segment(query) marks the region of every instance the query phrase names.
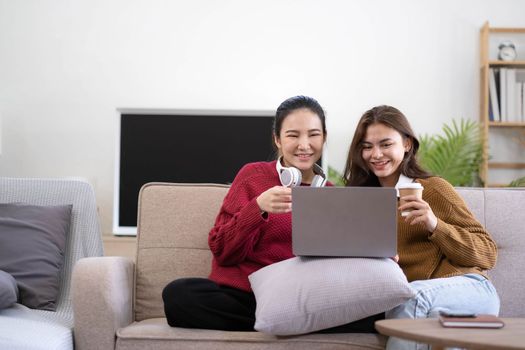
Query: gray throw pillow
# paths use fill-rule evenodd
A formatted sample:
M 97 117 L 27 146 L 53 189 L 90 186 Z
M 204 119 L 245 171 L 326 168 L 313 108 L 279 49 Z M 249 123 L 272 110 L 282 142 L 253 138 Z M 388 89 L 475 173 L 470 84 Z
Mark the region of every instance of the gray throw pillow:
M 292 335 L 308 333 L 341 325 L 389 310 L 413 297 L 414 293 L 399 265 L 390 259 L 346 258 L 315 258 L 295 257 L 265 267 L 251 274 L 249 280 L 256 299 L 256 322 L 254 328 L 259 331 L 275 335 Z
M 59 279 L 60 271 L 63 265 L 67 237 L 69 230 L 72 205 L 50 206 L 41 206 L 19 203 L 0 203 L 0 269 L 8 273 L 14 277 L 18 285 L 19 293 L 19 303 L 31 308 L 54 311 L 59 291 Z
M 9 307 L 15 303 L 16 303 L 18 296 L 18 290 L 16 280 L 9 274 L 4 271 L 0 270 L 0 310 Z

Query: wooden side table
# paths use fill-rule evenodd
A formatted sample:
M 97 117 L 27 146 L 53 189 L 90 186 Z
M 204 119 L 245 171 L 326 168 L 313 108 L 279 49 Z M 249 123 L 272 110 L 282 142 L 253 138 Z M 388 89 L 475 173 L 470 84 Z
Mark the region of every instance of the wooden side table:
M 375 326 L 379 333 L 389 336 L 393 336 L 404 339 L 411 340 L 432 345 L 433 349 L 441 349 L 445 347 L 461 347 L 474 350 L 479 349 L 502 350 L 521 349 L 525 349 L 525 318 L 501 318 L 505 323 L 504 327 L 500 329 L 474 328 L 448 328 L 442 327 L 437 319 L 392 319 L 376 321 Z

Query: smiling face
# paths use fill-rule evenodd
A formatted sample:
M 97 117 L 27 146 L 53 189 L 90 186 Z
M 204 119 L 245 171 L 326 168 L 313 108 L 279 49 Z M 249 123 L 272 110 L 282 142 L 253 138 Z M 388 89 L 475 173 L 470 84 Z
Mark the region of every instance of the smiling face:
M 306 108 L 301 108 L 293 111 L 287 115 L 283 121 L 279 135 L 274 135 L 275 143 L 283 158 L 283 166 L 288 167 L 292 166 L 300 170 L 302 174 L 302 182 L 309 183 L 313 178 L 314 174 L 313 169 L 314 163 L 320 159 L 325 139 L 321 120 L 317 114 Z
M 365 136 L 362 141 L 362 158 L 367 166 L 378 178 L 381 185 L 385 187 L 394 187 L 398 180 L 400 172 L 400 166 L 404 158 L 405 154 L 411 147 L 409 138 L 404 139 L 398 131 L 383 124 L 379 123 L 375 123 L 368 126 Z

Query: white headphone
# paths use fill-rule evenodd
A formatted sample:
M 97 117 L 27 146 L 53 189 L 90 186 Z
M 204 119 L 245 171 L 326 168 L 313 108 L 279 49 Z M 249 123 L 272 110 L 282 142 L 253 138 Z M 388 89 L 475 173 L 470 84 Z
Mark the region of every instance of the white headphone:
M 280 181 L 283 186 L 288 187 L 295 187 L 300 185 L 302 180 L 302 176 L 300 170 L 294 167 L 286 167 L 282 166 L 281 161 L 282 157 L 279 157 L 276 164 L 276 168 L 279 175 Z M 315 175 L 311 183 L 310 187 L 324 187 L 326 183 L 326 177 L 323 170 L 318 164 L 314 164 L 314 171 Z

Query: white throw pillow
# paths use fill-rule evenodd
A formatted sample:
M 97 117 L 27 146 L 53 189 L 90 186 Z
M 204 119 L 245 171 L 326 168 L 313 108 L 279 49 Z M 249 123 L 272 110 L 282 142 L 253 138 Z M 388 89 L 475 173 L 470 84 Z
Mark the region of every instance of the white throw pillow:
M 341 325 L 383 312 L 401 304 L 412 297 L 414 293 L 400 267 L 390 259 L 354 258 L 315 258 L 296 257 L 267 266 L 251 274 L 249 278 L 256 300 L 256 317 L 255 330 L 275 335 L 291 335 L 308 333 Z

